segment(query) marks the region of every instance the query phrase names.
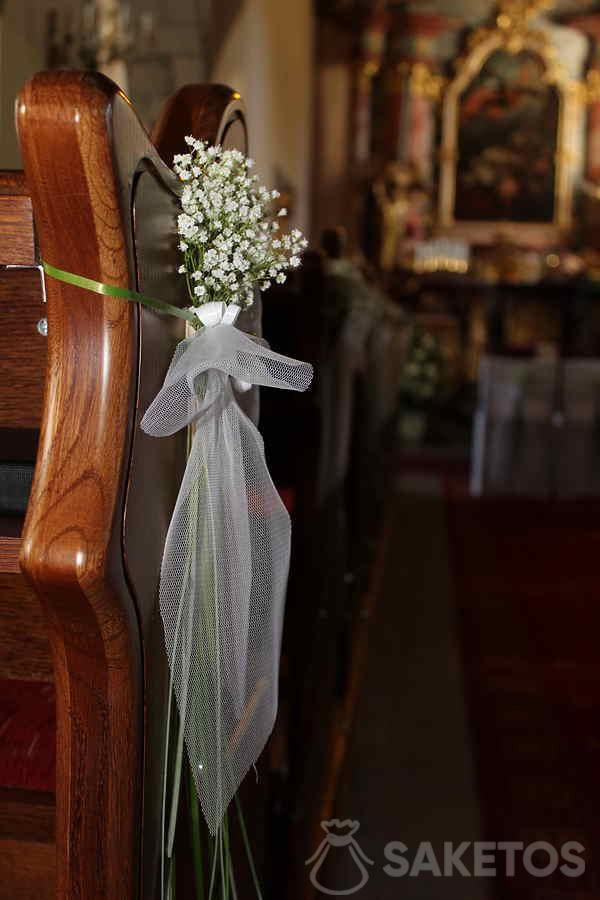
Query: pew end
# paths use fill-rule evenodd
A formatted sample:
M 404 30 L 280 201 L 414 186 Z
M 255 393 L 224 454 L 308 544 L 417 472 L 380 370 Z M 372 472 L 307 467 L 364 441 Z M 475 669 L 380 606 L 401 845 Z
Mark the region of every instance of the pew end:
M 180 182 L 169 167 L 172 151 L 183 147 L 185 134 L 246 151 L 246 126 L 239 94 L 223 86 L 189 86 L 171 98 L 150 139 L 125 94 L 99 73 L 41 72 L 25 85 L 17 101 L 17 124 L 26 172 L 0 172 L 0 708 L 12 722 L 23 712 L 18 695 L 45 697 L 45 751 L 53 760 L 40 788 L 27 768 L 6 778 L 0 750 L 0 900 L 77 896 L 119 900 L 158 896 L 164 731 L 168 677 L 157 598 L 162 548 L 186 459 L 186 434 L 158 441 L 144 435 L 137 425 L 160 385 L 176 344 L 184 335 L 184 323 L 118 299 L 97 296 L 42 275 L 41 259 L 65 270 L 187 306 L 185 286 L 176 274 L 179 263 L 176 230 Z

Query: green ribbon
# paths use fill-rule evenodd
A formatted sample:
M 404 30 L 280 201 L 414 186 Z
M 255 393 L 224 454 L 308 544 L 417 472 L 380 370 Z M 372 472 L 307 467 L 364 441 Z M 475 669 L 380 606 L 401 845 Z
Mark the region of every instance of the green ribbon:
M 55 279 L 102 295 L 123 299 L 132 302 L 137 302 L 151 309 L 181 318 L 192 323 L 197 328 L 201 324 L 196 316 L 191 310 L 179 308 L 173 305 L 152 297 L 131 290 L 102 283 L 55 267 L 44 261 L 43 269 L 46 274 Z

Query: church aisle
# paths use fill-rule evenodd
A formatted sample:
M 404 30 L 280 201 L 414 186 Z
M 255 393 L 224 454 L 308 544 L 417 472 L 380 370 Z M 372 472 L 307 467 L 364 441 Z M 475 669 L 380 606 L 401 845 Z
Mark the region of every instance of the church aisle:
M 408 846 L 407 859 L 412 859 L 420 842 L 431 842 L 438 859 L 442 859 L 443 842 L 473 841 L 481 837 L 456 634 L 455 615 L 451 596 L 445 516 L 437 479 L 401 478 L 394 505 L 391 534 L 382 589 L 370 625 L 368 656 L 345 763 L 333 809 L 333 818 L 354 820 L 361 824 L 353 837 L 374 866 L 367 866 L 369 881 L 356 895 L 375 900 L 408 897 L 412 900 L 483 900 L 488 894 L 485 879 L 435 878 L 429 874 L 399 879 L 386 874 L 384 848 L 390 841 L 401 841 Z M 347 848 L 329 851 L 329 858 L 315 878 L 324 886 L 341 893 L 357 883 L 361 872 Z

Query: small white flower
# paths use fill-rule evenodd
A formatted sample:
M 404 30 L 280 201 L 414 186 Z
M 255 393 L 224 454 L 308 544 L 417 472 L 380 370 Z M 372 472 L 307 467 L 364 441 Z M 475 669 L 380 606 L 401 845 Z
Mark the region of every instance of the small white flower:
M 245 158 L 240 151 L 208 146 L 206 142 L 188 136 L 186 142 L 190 151 L 174 158 L 174 170 L 184 185 L 177 225 L 181 250 L 186 256 L 178 271 L 188 276 L 195 302 L 237 299 L 245 308 L 252 304 L 256 285 L 267 291 L 272 283 L 285 284 L 287 271 L 300 266 L 300 253 L 308 244 L 298 229 L 280 238 L 275 235 L 280 225 L 274 220 L 289 214 L 282 208 L 275 217 L 271 206 L 280 194 L 261 185 L 257 176 L 252 174 L 253 162 Z

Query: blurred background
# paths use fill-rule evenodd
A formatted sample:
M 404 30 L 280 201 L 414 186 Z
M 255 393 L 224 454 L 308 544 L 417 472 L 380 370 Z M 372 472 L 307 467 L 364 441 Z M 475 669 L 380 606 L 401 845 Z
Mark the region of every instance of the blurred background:
M 246 786 L 266 896 L 296 900 L 318 895 L 305 864 L 325 835 L 321 822 L 336 817 L 361 823 L 355 839 L 374 864 L 360 896 L 375 898 L 599 898 L 600 890 L 598 803 L 600 799 L 600 663 L 598 659 L 600 508 L 600 4 L 583 0 L 201 0 L 94 0 L 3 0 L 0 4 L 0 168 L 21 167 L 13 123 L 13 97 L 28 77 L 41 68 L 100 68 L 127 92 L 150 130 L 166 97 L 188 82 L 219 81 L 240 90 L 247 108 L 251 152 L 263 181 L 281 191 L 285 228 L 303 228 L 311 242 L 297 279 L 263 296 L 264 333 L 276 350 L 314 362 L 317 374 L 312 392 L 296 399 L 262 392 L 262 426 L 272 475 L 293 517 L 295 535 L 284 646 L 280 717 L 258 780 Z M 557 871 L 540 879 L 518 866 L 514 876 L 393 878 L 384 872 L 384 846 L 395 839 L 407 844 L 409 860 L 420 842 L 494 841 L 579 843 L 585 848 L 586 872 L 574 880 Z M 356 859 L 333 846 L 317 876 L 337 894 L 357 884 Z

